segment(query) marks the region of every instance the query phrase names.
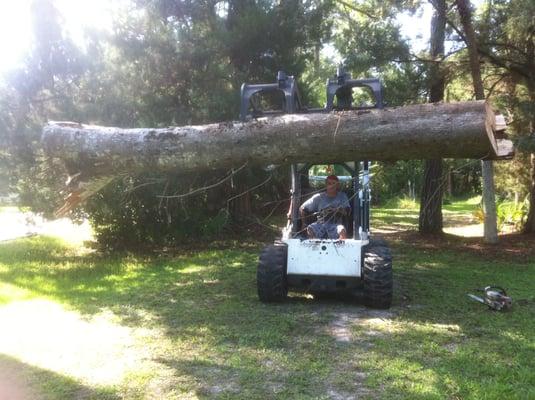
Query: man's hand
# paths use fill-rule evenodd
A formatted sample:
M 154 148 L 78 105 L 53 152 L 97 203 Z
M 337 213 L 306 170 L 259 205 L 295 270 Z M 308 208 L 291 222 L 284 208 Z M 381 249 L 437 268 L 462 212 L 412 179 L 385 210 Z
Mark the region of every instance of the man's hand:
M 328 207 L 326 208 L 325 208 L 320 211 L 321 215 L 325 218 L 333 218 L 339 216 L 347 216 L 350 210 L 346 207 Z
M 337 209 L 336 207 L 336 212 L 341 215 L 343 216 L 347 216 L 349 214 L 350 210 L 350 208 L 344 207 L 338 207 Z

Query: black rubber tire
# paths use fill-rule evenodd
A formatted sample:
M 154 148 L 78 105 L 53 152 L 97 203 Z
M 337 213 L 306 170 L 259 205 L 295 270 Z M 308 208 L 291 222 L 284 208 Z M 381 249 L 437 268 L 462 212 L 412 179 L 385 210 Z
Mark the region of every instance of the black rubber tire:
M 390 308 L 392 302 L 393 288 L 392 259 L 390 249 L 385 241 L 381 239 L 370 239 L 369 243 L 364 249 L 363 272 L 364 294 L 364 301 L 365 305 L 371 308 L 384 309 Z
M 282 302 L 287 296 L 288 289 L 287 284 L 287 245 L 283 243 L 276 243 L 271 245 L 266 246 L 262 251 L 259 258 L 259 262 L 257 270 L 257 288 L 259 299 L 263 302 Z

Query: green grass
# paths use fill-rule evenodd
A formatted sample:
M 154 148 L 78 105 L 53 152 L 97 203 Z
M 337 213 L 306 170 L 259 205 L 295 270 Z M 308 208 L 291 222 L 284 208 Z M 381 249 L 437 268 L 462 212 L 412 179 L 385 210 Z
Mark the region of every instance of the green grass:
M 372 216 L 372 226 L 379 229 L 386 228 L 392 228 L 396 230 L 417 230 L 418 226 L 419 211 L 420 203 L 408 198 L 397 198 L 392 199 L 377 207 L 372 208 L 371 212 Z M 474 216 L 481 200 L 480 196 L 473 197 L 454 201 L 448 204 L 443 205 L 442 210 L 445 226 L 455 226 L 472 224 L 480 222 Z
M 371 211 L 371 222 L 374 228 L 391 227 L 398 229 L 412 229 L 419 224 L 418 223 L 419 204 L 411 199 L 407 198 L 399 198 L 391 199 L 378 207 L 373 207 Z
M 532 278 L 535 271 L 535 264 L 516 264 L 512 262 L 495 262 L 446 251 L 402 251 L 398 248 L 396 260 L 397 276 L 402 292 L 409 297 L 410 301 L 373 349 L 366 362 L 373 371 L 372 380 L 386 385 L 388 397 L 427 398 L 533 398 L 535 394 L 535 340 L 530 332 L 535 328 Z M 516 299 L 529 299 L 508 313 L 490 312 L 480 305 L 467 299 L 466 292 L 476 293 L 473 289 L 496 282 L 507 287 Z M 396 396 L 400 391 L 404 396 Z
M 535 263 L 476 256 L 438 247 L 430 248 L 396 240 L 392 241 L 395 260 L 395 302 L 390 312 L 376 312 L 344 300 L 317 300 L 294 294 L 285 304 L 265 305 L 256 300 L 255 271 L 259 247 L 238 247 L 213 250 L 207 245 L 204 249 L 165 256 L 105 256 L 86 254 L 54 237 L 35 237 L 0 243 L 0 354 L 0 385 L 3 371 L 18 371 L 16 381 L 30 393 L 28 398 L 141 399 L 147 398 L 296 399 L 364 398 L 381 399 L 535 399 L 535 303 L 533 298 Z M 521 299 L 508 314 L 492 312 L 467 298 L 466 293 L 491 282 L 507 287 L 515 300 Z M 382 209 L 384 224 L 391 218 L 405 218 L 410 223 L 412 209 L 397 217 L 393 211 Z M 451 204 L 451 212 L 468 213 L 471 204 Z M 343 326 L 351 340 L 341 340 L 335 329 Z
M 443 210 L 451 212 L 473 213 L 478 208 L 481 201 L 481 197 L 480 195 L 468 198 L 461 200 L 457 200 L 443 206 Z

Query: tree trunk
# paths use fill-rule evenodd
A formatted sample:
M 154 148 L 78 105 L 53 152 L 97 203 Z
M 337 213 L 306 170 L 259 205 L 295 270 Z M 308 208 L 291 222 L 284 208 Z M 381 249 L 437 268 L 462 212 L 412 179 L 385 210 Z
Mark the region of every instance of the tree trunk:
M 42 142 L 47 156 L 62 158 L 71 174 L 82 173 L 86 176 L 132 173 L 149 170 L 164 171 L 170 170 L 186 172 L 236 167 L 245 163 L 263 165 L 302 162 L 328 163 L 357 159 L 384 160 L 399 160 L 441 157 L 463 158 L 500 157 L 512 155 L 512 148 L 499 150 L 492 128 L 494 115 L 484 102 L 463 102 L 459 103 L 414 105 L 382 110 L 350 111 L 335 113 L 294 114 L 260 119 L 244 123 L 238 122 L 156 129 L 128 129 L 88 126 L 72 123 L 50 122 L 43 130 Z
M 424 178 L 420 200 L 419 227 L 419 232 L 426 234 L 437 234 L 442 232 L 443 225 L 442 210 L 443 184 L 442 179 L 443 161 L 439 157 L 438 159 L 426 160 L 424 167 Z M 430 69 L 429 83 L 430 93 L 430 102 L 435 103 L 443 100 L 444 96 L 445 78 L 441 63 L 437 62 L 444 54 L 445 24 L 446 26 L 446 5 L 445 0 L 437 0 L 435 3 L 435 11 L 431 23 L 430 55 L 436 62 L 431 64 Z
M 535 233 L 535 153 L 530 153 L 531 169 L 531 176 L 529 194 L 529 205 L 528 216 L 525 224 L 523 228 L 523 233 Z
M 528 214 L 525 226 L 523 228 L 523 233 L 535 233 L 535 150 L 534 152 L 535 144 L 535 112 L 533 112 L 532 117 L 530 124 L 530 132 L 532 132 L 530 136 L 531 142 L 531 146 L 527 146 L 531 149 L 530 159 L 531 175 L 529 191 L 529 205 Z M 530 97 L 531 103 L 535 105 L 535 83 L 531 82 L 528 86 Z
M 135 174 L 143 171 L 195 173 L 217 169 L 230 169 L 244 166 L 282 164 L 305 162 L 323 164 L 357 159 L 380 160 L 393 160 L 447 157 L 460 158 L 503 157 L 512 155 L 512 143 L 506 140 L 497 141 L 493 132 L 494 114 L 483 101 L 457 103 L 416 105 L 380 110 L 363 110 L 332 113 L 290 114 L 277 117 L 262 118 L 248 122 L 231 122 L 216 124 L 157 129 L 127 129 L 90 126 L 64 122 L 49 123 L 43 130 L 42 142 L 47 156 L 62 159 L 70 176 L 67 185 L 72 197 L 58 215 L 62 214 L 83 201 L 119 176 Z
M 448 169 L 447 174 L 447 187 L 446 192 L 448 197 L 450 198 L 453 196 L 454 180 L 454 176 L 453 171 L 451 165 Z
M 442 209 L 442 197 L 443 189 L 442 174 L 443 166 L 442 159 L 437 159 L 433 160 L 425 160 L 424 177 L 423 187 L 427 190 L 422 190 L 422 194 L 420 202 L 419 232 L 426 234 L 434 234 L 441 233 L 443 228 Z
M 484 91 L 479 62 L 479 57 L 477 40 L 472 23 L 472 18 L 469 0 L 456 0 L 456 3 L 465 35 L 465 41 L 469 52 L 470 66 L 476 98 L 478 100 L 485 100 Z M 483 194 L 483 200 L 485 217 L 484 224 L 484 236 L 487 243 L 498 243 L 497 222 L 494 186 L 494 174 L 492 161 L 486 160 L 482 160 Z

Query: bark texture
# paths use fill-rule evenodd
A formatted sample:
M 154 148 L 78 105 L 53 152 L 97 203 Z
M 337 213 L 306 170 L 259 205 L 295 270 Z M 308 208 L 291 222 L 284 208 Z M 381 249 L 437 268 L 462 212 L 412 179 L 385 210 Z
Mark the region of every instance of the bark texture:
M 465 34 L 465 40 L 469 54 L 470 66 L 476 99 L 481 100 L 485 99 L 483 83 L 481 75 L 477 38 L 476 37 L 472 22 L 472 14 L 469 0 L 456 0 L 456 4 Z M 494 183 L 494 174 L 492 161 L 488 160 L 482 160 L 483 196 L 483 201 L 485 218 L 484 223 L 484 237 L 486 242 L 491 243 L 498 243 L 497 222 Z
M 426 234 L 437 234 L 442 232 L 443 225 L 442 210 L 443 184 L 442 176 L 443 166 L 442 159 L 425 160 L 424 171 L 424 179 L 421 199 L 420 202 L 419 227 L 419 232 Z
M 530 156 L 531 171 L 531 175 L 529 195 L 529 209 L 527 219 L 524 227 L 523 228 L 523 233 L 535 233 L 535 153 L 531 153 Z
M 439 158 L 425 161 L 424 168 L 424 178 L 420 200 L 419 225 L 419 232 L 425 234 L 438 234 L 442 232 L 443 224 L 442 210 L 443 186 L 442 176 L 443 166 L 443 160 Z M 429 100 L 433 103 L 442 101 L 444 97 L 445 75 L 440 61 L 444 55 L 445 25 L 446 27 L 446 5 L 445 0 L 436 0 L 434 4 L 435 9 L 431 24 L 430 51 L 431 57 L 437 61 L 430 66 L 430 76 L 429 82 L 430 96 Z
M 52 122 L 43 128 L 42 142 L 46 155 L 63 160 L 69 175 L 67 186 L 68 195 L 63 206 L 55 213 L 62 216 L 122 175 L 131 175 L 148 171 L 164 174 L 168 172 L 192 173 L 217 169 L 240 169 L 245 166 L 296 163 L 300 162 L 327 163 L 362 159 L 383 160 L 418 159 L 434 157 L 473 158 L 501 158 L 513 155 L 512 142 L 505 140 L 496 140 L 494 133 L 494 114 L 484 101 L 458 103 L 417 105 L 381 110 L 357 111 L 323 114 L 297 114 L 259 119 L 244 123 L 232 122 L 199 126 L 174 127 L 159 129 L 126 129 L 83 125 L 71 122 Z
M 530 163 L 531 171 L 529 191 L 529 204 L 528 215 L 523 230 L 524 233 L 535 233 L 535 114 L 530 123 L 530 127 L 531 134 L 523 138 L 524 144 L 523 142 L 524 147 L 530 151 Z M 531 103 L 535 105 L 535 85 L 528 85 Z
M 529 204 L 528 215 L 523 230 L 524 233 L 535 233 L 535 114 L 534 112 L 529 128 L 532 133 L 528 137 L 523 138 L 525 147 L 530 150 L 530 161 L 531 173 L 529 191 Z M 535 83 L 532 82 L 528 86 L 529 95 L 531 103 L 535 105 Z
M 457 158 L 493 158 L 511 155 L 513 146 L 507 142 L 500 152 L 492 130 L 494 115 L 484 101 L 441 104 L 424 104 L 382 110 L 356 111 L 322 114 L 296 114 L 260 119 L 244 123 L 234 122 L 196 126 L 174 127 L 159 129 L 127 129 L 80 125 L 75 123 L 50 122 L 43 130 L 42 142 L 47 155 L 64 160 L 70 175 L 81 174 L 88 178 L 151 170 L 164 172 L 169 170 L 189 172 L 194 171 L 237 167 L 245 163 L 262 165 L 304 162 L 324 163 L 357 159 L 392 160 L 448 157 Z

